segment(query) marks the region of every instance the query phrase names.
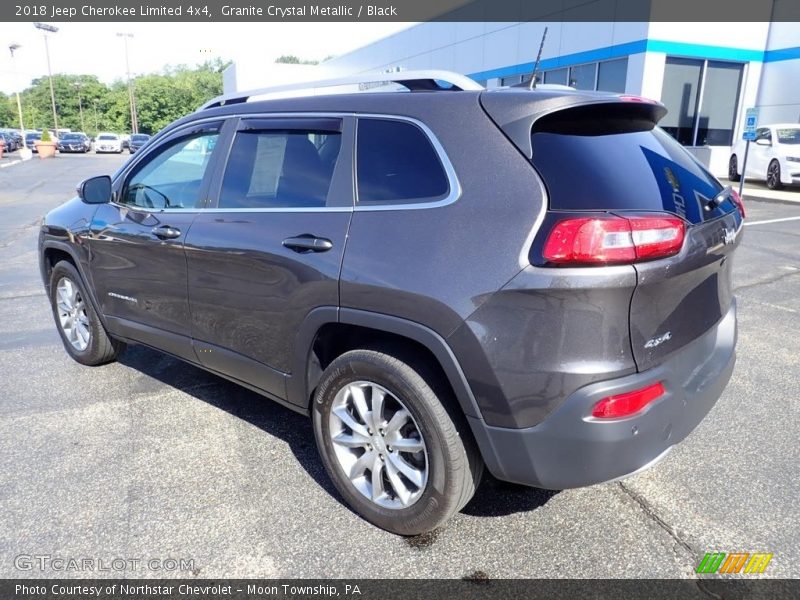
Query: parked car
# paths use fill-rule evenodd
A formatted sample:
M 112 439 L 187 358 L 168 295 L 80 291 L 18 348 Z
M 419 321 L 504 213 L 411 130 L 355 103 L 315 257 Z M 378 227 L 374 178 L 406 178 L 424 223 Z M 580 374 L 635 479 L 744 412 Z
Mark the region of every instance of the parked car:
M 407 535 L 430 531 L 468 503 L 485 468 L 502 480 L 556 490 L 622 478 L 656 463 L 699 424 L 719 398 L 734 368 L 737 325 L 731 277 L 734 251 L 740 243 L 745 209 L 733 189 L 724 187 L 656 123 L 667 113 L 662 104 L 625 95 L 547 88 L 488 91 L 456 74 L 401 72 L 403 86 L 426 93 L 363 93 L 248 101 L 247 95 L 221 97 L 163 130 L 114 175 L 84 180 L 76 197 L 45 216 L 39 237 L 41 273 L 65 351 L 80 364 L 97 365 L 115 360 L 127 342 L 146 344 L 241 384 L 310 417 L 322 462 L 343 499 L 359 514 L 381 528 Z
M 78 152 L 85 153 L 91 151 L 91 142 L 88 136 L 82 132 L 71 132 L 62 134 L 58 144 L 59 151 L 64 152 Z
M 39 151 L 36 148 L 35 142 L 40 141 L 42 136 L 41 132 L 35 131 L 33 132 L 27 132 L 25 138 L 25 143 L 28 149 L 32 150 L 34 153 Z
M 17 140 L 13 135 L 7 132 L 0 131 L 0 141 L 4 146 L 4 152 L 10 153 L 18 149 Z
M 756 139 L 750 146 L 748 156 L 746 177 L 764 180 L 769 189 L 779 189 L 786 185 L 800 182 L 800 124 L 777 124 L 760 127 L 756 131 Z M 738 140 L 729 161 L 729 180 L 738 181 L 741 176 L 746 141 Z
M 125 150 L 130 150 L 130 135 L 125 134 L 120 136 L 121 140 L 122 149 Z
M 129 153 L 132 154 L 142 148 L 147 141 L 151 139 L 151 136 L 146 134 L 133 134 L 130 136 L 129 147 Z
M 122 139 L 118 134 L 105 132 L 98 134 L 94 144 L 95 149 L 95 153 L 107 153 L 105 152 L 121 153 L 123 149 L 122 146 Z

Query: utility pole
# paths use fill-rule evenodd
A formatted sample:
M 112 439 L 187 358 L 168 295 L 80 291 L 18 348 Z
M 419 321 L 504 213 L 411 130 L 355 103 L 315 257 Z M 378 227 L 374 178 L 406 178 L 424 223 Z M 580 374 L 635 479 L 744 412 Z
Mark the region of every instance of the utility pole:
M 47 64 L 52 107 L 54 127 L 56 137 L 58 134 L 58 127 L 56 106 L 52 75 L 50 59 L 49 54 L 48 33 L 57 33 L 59 29 L 51 25 L 35 21 L 34 26 L 43 32 L 44 39 L 45 43 Z
M 125 50 L 125 57 L 127 77 L 128 87 L 131 118 L 131 123 L 132 133 L 138 133 L 138 125 L 135 94 L 130 72 L 128 46 L 128 39 L 135 37 L 130 33 L 117 33 L 116 36 L 124 38 Z
M 23 115 L 18 83 L 19 82 L 15 82 L 16 97 L 18 112 L 18 116 L 21 134 L 25 141 L 25 130 L 23 120 Z M 17 75 L 15 66 L 14 55 L 15 51 L 19 49 L 22 46 L 13 42 L 9 47 L 11 55 L 15 80 Z
M 98 103 L 97 99 L 93 100 L 94 109 L 95 123 L 95 135 L 100 132 L 99 131 L 99 125 L 97 109 L 97 101 Z
M 78 93 L 79 110 L 80 116 L 81 127 L 81 131 L 85 132 L 85 128 L 84 115 L 82 107 L 82 102 L 81 93 L 82 83 L 80 81 L 73 83 Z

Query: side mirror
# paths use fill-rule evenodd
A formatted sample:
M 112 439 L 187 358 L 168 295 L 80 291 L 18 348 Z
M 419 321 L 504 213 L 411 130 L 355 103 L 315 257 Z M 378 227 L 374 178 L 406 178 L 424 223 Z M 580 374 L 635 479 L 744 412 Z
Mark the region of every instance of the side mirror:
M 112 182 L 109 176 L 105 175 L 90 178 L 85 180 L 80 183 L 77 190 L 79 196 L 84 203 L 91 204 L 101 204 L 110 202 L 112 197 Z
M 770 140 L 766 138 L 760 138 L 755 141 L 756 145 L 765 146 L 771 146 L 772 144 Z

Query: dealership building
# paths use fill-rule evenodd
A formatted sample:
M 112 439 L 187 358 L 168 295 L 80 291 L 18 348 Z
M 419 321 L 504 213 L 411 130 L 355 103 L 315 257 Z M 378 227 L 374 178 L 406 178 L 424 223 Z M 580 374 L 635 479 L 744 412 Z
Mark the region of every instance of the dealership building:
M 670 111 L 660 124 L 718 175 L 725 175 L 731 144 L 741 136 L 746 108 L 759 107 L 759 124 L 800 122 L 800 23 L 775 22 L 739 23 L 589 22 L 511 23 L 475 22 L 425 22 L 348 53 L 329 60 L 317 68 L 286 71 L 271 79 L 276 83 L 297 80 L 374 72 L 419 69 L 444 69 L 466 74 L 488 88 L 514 85 L 530 78 L 545 26 L 548 30 L 539 69 L 545 83 L 565 84 L 581 89 L 622 92 L 660 100 Z M 265 74 L 263 62 L 249 70 L 238 64 L 240 82 L 228 75 L 226 89 L 257 87 L 243 82 L 244 71 L 259 76 L 263 87 Z

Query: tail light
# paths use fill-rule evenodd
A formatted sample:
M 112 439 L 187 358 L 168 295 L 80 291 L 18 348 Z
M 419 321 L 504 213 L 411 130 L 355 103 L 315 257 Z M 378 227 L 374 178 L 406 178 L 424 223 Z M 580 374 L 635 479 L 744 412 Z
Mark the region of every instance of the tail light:
M 594 407 L 592 413 L 593 417 L 602 419 L 621 418 L 633 415 L 641 411 L 647 406 L 662 396 L 666 391 L 661 381 L 651 385 L 641 389 L 625 393 L 609 396 L 599 401 Z
M 610 216 L 606 217 L 570 218 L 556 223 L 544 244 L 543 255 L 547 261 L 557 264 L 618 264 L 667 257 L 678 253 L 683 245 L 685 233 L 685 223 L 681 218 L 669 216 L 632 216 L 626 217 Z
M 731 199 L 736 206 L 740 213 L 743 219 L 746 217 L 746 213 L 743 201 L 737 191 L 731 188 L 730 197 Z

